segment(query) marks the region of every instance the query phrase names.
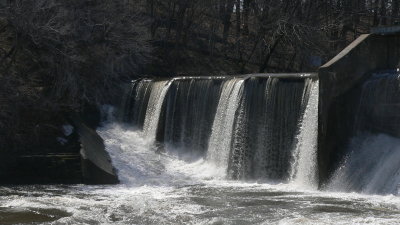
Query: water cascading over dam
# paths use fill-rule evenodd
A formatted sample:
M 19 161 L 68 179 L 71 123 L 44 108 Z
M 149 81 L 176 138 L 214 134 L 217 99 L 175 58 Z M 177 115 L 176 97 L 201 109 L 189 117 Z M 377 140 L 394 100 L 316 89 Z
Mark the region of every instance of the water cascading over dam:
M 218 167 L 225 177 L 232 179 L 258 179 L 278 181 L 292 181 L 296 180 L 305 185 L 316 185 L 316 132 L 318 108 L 318 81 L 309 75 L 294 77 L 254 75 L 235 77 L 181 77 L 163 81 L 145 79 L 134 81 L 127 91 L 123 108 L 122 119 L 141 131 L 147 140 L 168 152 L 173 152 L 187 160 L 195 160 L 201 157 Z M 301 147 L 307 143 L 307 148 Z
M 400 212 L 400 49 L 400 27 L 390 28 L 383 27 L 375 33 L 362 35 L 334 58 L 318 69 L 318 74 L 258 74 L 224 77 L 203 77 L 145 78 L 126 84 L 121 107 L 105 105 L 101 107 L 103 120 L 96 132 L 86 125 L 86 117 L 92 116 L 92 109 L 83 115 L 71 117 L 80 136 L 81 156 L 76 158 L 72 167 L 83 171 L 78 177 L 97 184 L 121 183 L 114 185 L 22 185 L 0 186 L 0 224 L 29 223 L 86 224 L 324 224 L 399 224 Z M 36 176 L 43 174 L 29 165 L 22 165 Z M 16 163 L 2 174 L 18 168 L 21 163 Z M 63 162 L 51 160 L 63 167 Z M 56 169 L 51 173 L 57 175 L 60 171 Z
M 354 124 L 353 136 L 347 148 L 348 152 L 340 166 L 334 174 L 330 182 L 327 187 L 328 190 L 336 190 L 350 192 L 355 191 L 370 194 L 397 194 L 400 187 L 400 111 L 400 75 L 396 72 L 385 72 L 375 74 L 365 82 L 361 88 L 361 96 L 357 105 L 356 118 Z
M 219 99 L 221 92 L 222 79 L 175 79 L 169 89 L 168 95 L 165 100 L 165 109 L 163 112 L 163 120 L 160 126 L 161 131 L 158 140 L 165 143 L 167 150 L 172 151 L 192 159 L 202 156 L 207 152 L 208 140 L 212 129 L 212 125 L 217 108 Z

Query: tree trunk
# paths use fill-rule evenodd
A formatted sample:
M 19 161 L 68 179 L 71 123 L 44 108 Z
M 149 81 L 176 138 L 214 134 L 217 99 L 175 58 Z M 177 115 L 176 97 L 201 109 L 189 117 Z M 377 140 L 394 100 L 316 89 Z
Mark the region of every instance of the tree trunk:
M 381 0 L 380 11 L 380 25 L 386 25 L 387 23 L 387 17 L 386 12 L 387 0 Z
M 223 40 L 226 41 L 228 37 L 230 29 L 231 23 L 231 17 L 233 10 L 234 3 L 233 1 L 235 0 L 228 0 L 225 6 L 225 8 L 223 18 Z
M 249 14 L 250 0 L 244 0 L 243 7 L 243 33 L 247 35 L 249 32 L 248 19 L 249 21 Z
M 265 58 L 259 69 L 260 74 L 261 73 L 265 72 L 265 70 L 267 67 L 270 59 L 272 55 L 275 51 L 276 48 L 280 42 L 280 41 L 283 36 L 284 35 L 279 35 L 275 40 L 275 41 L 265 57 Z
M 399 4 L 400 0 L 393 0 L 392 3 L 392 8 L 391 23 L 392 25 L 399 24 L 398 15 L 399 17 Z
M 235 5 L 236 24 L 236 41 L 238 41 L 240 37 L 241 27 L 241 0 L 236 0 Z
M 169 39 L 171 33 L 172 25 L 175 13 L 176 6 L 175 2 L 170 1 L 168 5 L 168 9 L 169 19 L 167 27 L 168 27 L 166 36 L 166 40 L 170 40 Z M 171 3 L 172 5 L 172 10 L 171 7 Z
M 176 37 L 175 44 L 178 45 L 181 43 L 181 38 L 184 26 L 185 19 L 187 8 L 188 10 L 188 1 L 186 0 L 180 0 L 179 2 L 177 14 Z
M 379 0 L 375 0 L 374 3 L 373 7 L 374 9 L 374 15 L 373 26 L 377 26 L 379 23 L 378 13 L 379 7 Z
M 241 54 L 241 45 L 240 41 L 241 31 L 241 0 L 236 0 L 235 5 L 236 23 L 236 49 L 238 60 L 240 63 L 242 57 Z

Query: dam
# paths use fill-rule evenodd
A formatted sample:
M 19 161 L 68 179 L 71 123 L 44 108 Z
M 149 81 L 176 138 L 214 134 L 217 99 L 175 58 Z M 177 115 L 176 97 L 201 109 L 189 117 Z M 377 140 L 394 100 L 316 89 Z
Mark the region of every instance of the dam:
M 221 173 L 232 179 L 269 179 L 279 181 L 289 180 L 305 171 L 296 171 L 303 166 L 304 160 L 298 159 L 303 152 L 299 152 L 300 146 L 305 139 L 311 139 L 316 142 L 317 138 L 316 132 L 307 135 L 302 133 L 317 128 L 315 124 L 310 124 L 309 120 L 317 121 L 317 109 L 311 113 L 305 111 L 312 107 L 317 107 L 318 97 L 318 82 L 315 78 L 317 74 L 292 74 L 288 75 L 280 74 L 257 74 L 235 77 L 214 78 L 210 77 L 183 77 L 162 81 L 144 79 L 132 82 L 121 113 L 123 120 L 142 132 L 144 137 L 162 147 L 165 152 L 175 152 L 182 157 L 192 161 L 202 157 L 213 163 L 221 169 Z M 310 143 L 314 145 L 309 157 L 316 156 L 316 144 Z M 139 112 L 147 111 L 145 117 Z M 290 166 L 295 163 L 299 168 Z M 131 114 L 136 109 L 138 114 Z M 303 168 L 311 172 L 310 168 Z
M 398 79 L 399 40 L 397 34 L 387 33 L 375 33 L 361 36 L 338 55 L 319 69 L 318 73 L 291 74 L 256 74 L 214 77 L 194 77 L 188 76 L 166 79 L 146 78 L 133 81 L 126 89 L 121 106 L 117 108 L 118 120 L 137 130 L 149 143 L 150 148 L 157 152 L 177 155 L 180 159 L 192 162 L 201 159 L 218 168 L 220 176 L 230 180 L 279 182 L 300 184 L 306 187 L 323 190 L 354 191 L 378 194 L 397 194 L 399 175 L 398 151 L 396 145 L 387 144 L 389 149 L 383 151 L 381 161 L 387 160 L 390 165 L 384 165 L 385 169 L 380 169 L 384 163 L 373 161 L 378 157 L 367 157 L 367 155 L 382 154 L 377 150 L 369 150 L 366 143 L 385 140 L 396 142 L 399 135 L 397 123 L 399 86 Z M 365 164 L 365 174 L 356 171 L 353 164 L 362 162 Z M 389 177 L 385 180 L 380 180 L 379 185 L 373 185 L 374 177 L 381 177 L 386 172 Z M 374 63 L 365 64 L 363 60 Z
M 144 77 L 128 82 L 114 104 L 102 106 L 101 112 L 104 119 L 96 130 L 89 128 L 78 114 L 71 118 L 80 135 L 83 179 L 85 183 L 97 185 L 58 185 L 0 187 L 5 196 L 0 197 L 0 221 L 3 215 L 20 215 L 33 221 L 78 224 L 269 224 L 397 224 L 400 217 L 399 185 L 400 181 L 400 73 L 398 69 L 400 60 L 400 36 L 396 33 L 377 31 L 371 34 L 363 35 L 314 73 L 258 74 L 215 76 Z

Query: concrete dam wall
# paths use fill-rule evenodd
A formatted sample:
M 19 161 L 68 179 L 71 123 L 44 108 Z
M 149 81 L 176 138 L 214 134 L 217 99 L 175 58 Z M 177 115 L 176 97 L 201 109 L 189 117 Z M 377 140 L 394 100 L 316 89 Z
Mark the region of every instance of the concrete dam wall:
M 396 80 L 400 59 L 400 35 L 395 33 L 374 33 L 362 35 L 334 58 L 319 69 L 318 76 L 320 81 L 318 145 L 318 158 L 320 179 L 322 183 L 326 182 L 345 155 L 352 137 L 363 131 L 388 134 L 400 137 L 397 115 L 400 113 L 398 106 L 398 90 L 394 87 L 398 84 Z M 367 97 L 367 92 L 372 88 L 376 91 Z
M 229 179 L 262 179 L 294 182 L 296 174 L 303 173 L 303 177 L 317 175 L 316 179 L 310 179 L 321 188 L 329 186 L 337 169 L 354 149 L 352 141 L 367 133 L 389 135 L 395 138 L 399 137 L 399 93 L 398 68 L 400 56 L 400 37 L 395 33 L 374 33 L 362 35 L 339 54 L 319 69 L 318 74 L 256 74 L 228 77 L 181 77 L 163 81 L 151 80 L 136 81 L 131 87 L 124 111 L 124 120 L 131 123 L 155 141 L 157 151 L 168 151 L 172 149 L 184 157 L 204 157 L 208 160 L 213 160 L 221 166 Z M 306 84 L 310 78 L 319 84 L 317 102 L 310 99 L 312 87 Z M 311 128 L 310 117 L 317 119 L 314 132 Z M 390 170 L 393 176 L 399 168 L 393 165 Z M 313 110 L 312 104 L 318 104 L 317 110 Z M 398 150 L 392 150 L 388 155 L 394 155 Z M 313 135 L 319 140 L 313 144 Z M 359 181 L 358 190 L 364 189 Z M 376 186 L 378 192 L 385 188 Z M 366 161 L 367 164 L 374 165 L 373 161 Z

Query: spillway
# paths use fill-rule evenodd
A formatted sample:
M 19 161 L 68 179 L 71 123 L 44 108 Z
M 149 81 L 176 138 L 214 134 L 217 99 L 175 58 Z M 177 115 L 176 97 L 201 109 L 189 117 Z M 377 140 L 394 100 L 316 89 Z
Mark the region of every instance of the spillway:
M 308 79 L 302 80 L 288 80 L 271 77 L 267 78 L 253 77 L 247 80 L 243 88 L 243 93 L 237 108 L 234 123 L 234 131 L 231 136 L 229 149 L 230 155 L 228 170 L 228 177 L 234 179 L 262 179 L 280 181 L 284 181 L 288 179 L 290 163 L 295 160 L 292 156 L 292 152 L 295 146 L 295 139 L 298 132 L 302 114 L 308 101 L 303 102 L 303 95 L 308 96 L 310 86 L 312 81 Z
M 284 182 L 311 176 L 311 181 L 306 183 L 316 185 L 315 174 L 316 154 L 316 124 L 318 112 L 318 81 L 308 75 L 304 77 L 253 75 L 235 77 L 180 77 L 162 81 L 144 79 L 133 82 L 127 90 L 122 110 L 123 120 L 142 131 L 145 138 L 157 144 L 157 150 L 173 153 L 186 160 L 193 161 L 202 158 L 219 169 L 222 176 L 229 179 L 248 180 L 266 180 Z M 311 148 L 303 146 L 311 144 Z
M 167 151 L 173 151 L 189 159 L 193 159 L 204 156 L 207 151 L 209 138 L 212 128 L 214 117 L 216 113 L 221 92 L 222 79 L 199 78 L 197 79 L 175 79 L 170 87 L 168 95 L 165 100 L 165 109 L 163 113 L 161 132 L 159 138 L 165 143 Z
M 141 136 L 154 146 L 148 149 L 175 155 L 188 162 L 194 162 L 200 159 L 205 161 L 209 167 L 213 167 L 220 177 L 232 180 L 240 180 L 290 183 L 305 188 L 315 189 L 319 187 L 317 153 L 319 89 L 319 81 L 311 76 L 292 76 L 260 75 L 256 74 L 236 77 L 180 77 L 162 80 L 144 79 L 133 82 L 126 90 L 122 109 L 123 121 L 141 131 Z M 397 194 L 400 181 L 399 128 L 400 81 L 398 73 L 386 72 L 372 75 L 360 88 L 355 109 L 352 134 L 341 162 L 328 183 L 324 184 L 326 190 L 337 191 L 372 193 L 390 193 Z

